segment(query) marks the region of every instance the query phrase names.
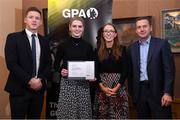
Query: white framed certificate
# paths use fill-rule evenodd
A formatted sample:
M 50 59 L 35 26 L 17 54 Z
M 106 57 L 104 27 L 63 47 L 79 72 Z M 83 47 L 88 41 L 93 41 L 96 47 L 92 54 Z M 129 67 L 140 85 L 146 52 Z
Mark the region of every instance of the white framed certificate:
M 68 77 L 69 79 L 80 80 L 84 80 L 82 79 L 86 80 L 90 80 L 95 78 L 95 66 L 94 61 L 68 61 Z
M 85 62 L 86 66 L 86 80 L 94 80 L 95 78 L 95 65 L 94 61 L 87 61 Z

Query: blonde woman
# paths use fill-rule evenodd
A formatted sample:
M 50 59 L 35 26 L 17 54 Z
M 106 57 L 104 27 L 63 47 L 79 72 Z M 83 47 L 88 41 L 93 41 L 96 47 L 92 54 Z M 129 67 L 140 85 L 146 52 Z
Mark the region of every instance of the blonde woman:
M 75 18 L 70 19 L 69 26 L 69 31 L 70 35 L 69 39 L 65 40 L 59 47 L 57 54 L 56 54 L 54 66 L 56 71 L 60 74 L 61 78 L 60 85 L 60 90 L 58 104 L 57 114 L 57 118 L 62 119 L 91 119 L 92 117 L 91 101 L 90 92 L 90 88 L 89 81 L 85 80 L 70 80 L 67 78 L 68 74 L 67 63 L 69 61 L 88 61 L 93 59 L 93 50 L 92 46 L 85 41 L 82 37 L 84 30 L 84 21 L 82 18 L 78 17 L 73 17 Z M 62 65 L 60 66 L 61 61 Z

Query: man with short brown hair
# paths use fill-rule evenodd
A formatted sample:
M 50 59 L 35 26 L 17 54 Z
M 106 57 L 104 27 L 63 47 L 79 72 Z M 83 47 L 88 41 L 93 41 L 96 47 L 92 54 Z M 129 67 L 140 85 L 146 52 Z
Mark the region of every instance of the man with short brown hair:
M 136 20 L 136 33 L 137 33 L 139 37 L 139 41 L 136 42 L 130 46 L 128 50 L 129 72 L 128 78 L 129 92 L 132 97 L 136 107 L 137 108 L 138 118 L 144 119 L 144 118 L 148 119 L 153 118 L 164 118 L 168 119 L 172 118 L 171 105 L 173 97 L 173 93 L 175 76 L 175 67 L 173 55 L 170 49 L 170 47 L 169 43 L 165 40 L 164 40 L 151 36 L 152 26 L 150 21 L 148 17 L 141 17 Z
M 35 119 L 33 118 L 39 119 L 42 110 L 44 94 L 44 91 L 46 87 L 47 80 L 49 79 L 51 72 L 51 59 L 49 46 L 48 41 L 43 38 L 38 32 L 39 27 L 42 23 L 41 13 L 37 7 L 31 7 L 26 11 L 26 15 L 24 19 L 26 26 L 25 30 L 20 32 L 10 33 L 7 37 L 5 48 L 5 56 L 7 67 L 9 71 L 9 76 L 4 90 L 10 93 L 9 100 L 10 100 L 11 116 L 12 119 Z

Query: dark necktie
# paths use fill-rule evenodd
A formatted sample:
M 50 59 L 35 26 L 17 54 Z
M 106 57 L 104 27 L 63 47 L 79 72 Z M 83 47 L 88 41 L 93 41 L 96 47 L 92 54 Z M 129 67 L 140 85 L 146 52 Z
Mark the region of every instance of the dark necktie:
M 33 34 L 31 35 L 32 37 L 32 54 L 33 66 L 33 70 L 32 75 L 33 77 L 36 76 L 36 47 L 35 36 L 37 35 Z

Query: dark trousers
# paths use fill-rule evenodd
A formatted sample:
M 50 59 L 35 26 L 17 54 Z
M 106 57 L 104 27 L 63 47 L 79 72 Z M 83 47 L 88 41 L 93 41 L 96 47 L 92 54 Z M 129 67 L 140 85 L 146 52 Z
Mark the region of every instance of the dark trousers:
M 150 90 L 150 86 L 148 81 L 144 81 L 146 82 L 140 82 L 140 93 L 139 100 L 138 100 L 136 105 L 138 116 L 138 118 L 143 119 L 148 119 L 153 118 L 164 119 L 162 118 L 170 119 L 172 118 L 171 107 L 172 106 L 165 107 L 164 105 L 162 108 L 161 103 L 156 102 L 152 97 L 151 91 Z
M 31 119 L 39 119 L 41 114 L 43 104 L 43 100 L 44 94 L 39 92 L 35 92 L 31 91 L 33 92 L 27 92 L 23 95 L 11 95 L 11 93 L 9 98 L 10 100 L 11 116 L 12 119 L 26 119 L 24 118 Z

